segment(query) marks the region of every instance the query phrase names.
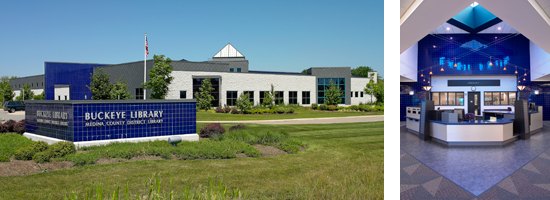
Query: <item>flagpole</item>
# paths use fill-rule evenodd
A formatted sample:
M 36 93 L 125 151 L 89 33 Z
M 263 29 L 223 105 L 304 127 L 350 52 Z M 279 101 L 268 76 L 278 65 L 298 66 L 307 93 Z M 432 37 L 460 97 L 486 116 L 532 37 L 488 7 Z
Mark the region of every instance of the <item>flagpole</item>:
M 146 47 L 147 49 L 147 34 L 145 31 L 145 44 L 144 48 L 145 52 L 144 53 L 144 85 L 146 82 L 146 63 L 147 51 Z M 143 88 L 143 95 L 145 101 L 146 99 L 146 90 L 144 86 Z

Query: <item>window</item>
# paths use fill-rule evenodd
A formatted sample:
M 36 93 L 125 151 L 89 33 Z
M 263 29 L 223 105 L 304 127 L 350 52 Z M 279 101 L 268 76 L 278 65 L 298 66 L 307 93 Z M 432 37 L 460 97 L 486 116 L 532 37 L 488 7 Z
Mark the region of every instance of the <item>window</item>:
M 302 91 L 302 104 L 310 104 L 310 92 L 308 91 Z
M 298 104 L 297 99 L 297 91 L 289 91 L 289 104 Z
M 214 100 L 211 102 L 213 107 L 221 106 L 220 105 L 219 97 L 220 79 L 218 78 L 210 78 L 210 82 L 213 89 L 215 89 L 208 93 L 214 97 Z M 198 88 L 202 87 L 202 85 L 203 81 L 207 78 L 194 78 L 193 80 L 192 78 L 193 88 L 192 98 L 194 98 L 194 94 L 199 93 L 200 93 L 200 89 Z
M 265 95 L 269 92 L 267 91 L 260 91 L 260 103 L 261 105 L 264 101 Z
M 450 105 L 452 106 L 457 105 L 464 105 L 464 93 L 462 92 L 433 92 L 432 95 L 432 100 L 434 101 L 434 105 Z
M 180 91 L 180 99 L 186 99 L 186 91 Z
M 60 96 L 58 96 L 58 100 L 61 100 Z
M 484 105 L 514 105 L 516 97 L 516 92 L 484 92 Z
M 236 104 L 237 95 L 237 91 L 227 91 L 227 98 L 226 102 L 227 106 L 235 106 Z
M 275 103 L 278 104 L 284 104 L 284 91 L 274 91 L 276 92 Z
M 254 91 L 244 91 L 245 96 L 247 93 L 248 95 L 248 99 L 253 105 L 254 103 Z
M 360 97 L 364 97 L 364 92 L 362 90 L 360 93 Z
M 67 100 L 67 95 L 65 95 L 65 100 Z
M 31 87 L 34 87 L 34 83 L 31 83 Z
M 237 68 L 237 72 L 241 72 L 241 68 Z
M 353 90 L 350 94 L 350 97 L 353 97 Z
M 144 99 L 144 93 L 143 88 L 136 88 L 135 91 L 136 99 Z
M 359 97 L 358 94 L 359 92 L 356 91 L 355 93 L 355 97 Z
M 234 68 L 230 68 L 230 72 L 234 72 Z
M 44 83 L 42 81 L 42 86 L 44 86 Z
M 336 86 L 340 88 L 340 92 L 344 94 L 348 92 L 345 89 L 345 78 L 318 78 L 317 81 L 318 86 L 317 91 L 317 103 L 319 104 L 323 104 L 325 99 L 325 90 L 329 88 L 331 79 L 335 86 Z M 346 102 L 346 98 L 343 94 L 340 98 L 340 103 L 343 104 Z M 349 93 L 351 98 L 352 96 L 353 98 L 353 92 Z

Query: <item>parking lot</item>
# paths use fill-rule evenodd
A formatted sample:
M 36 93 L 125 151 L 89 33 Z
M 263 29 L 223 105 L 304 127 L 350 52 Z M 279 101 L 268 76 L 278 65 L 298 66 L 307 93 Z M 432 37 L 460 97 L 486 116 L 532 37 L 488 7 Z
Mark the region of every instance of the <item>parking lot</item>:
M 4 121 L 6 121 L 12 119 L 16 121 L 21 121 L 19 120 L 25 119 L 25 111 L 17 111 L 14 113 L 9 113 L 6 111 L 0 110 L 0 118 L 4 119 Z

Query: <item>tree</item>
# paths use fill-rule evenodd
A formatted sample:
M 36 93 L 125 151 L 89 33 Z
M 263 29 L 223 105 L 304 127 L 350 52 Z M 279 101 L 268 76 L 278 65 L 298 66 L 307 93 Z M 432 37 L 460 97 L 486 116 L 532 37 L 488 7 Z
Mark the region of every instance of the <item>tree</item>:
M 165 55 L 154 55 L 154 66 L 149 73 L 150 81 L 142 84 L 145 89 L 151 89 L 151 94 L 150 99 L 164 99 L 169 89 L 168 87 L 171 83 L 174 78 L 170 75 L 173 68 L 170 64 L 172 61 L 170 58 L 164 59 Z
M 45 96 L 44 89 L 41 94 L 35 95 L 34 95 L 33 99 L 36 100 L 45 100 Z
M 15 95 L 9 81 L 10 81 L 10 79 L 18 78 L 15 76 L 10 77 L 6 76 L 2 76 L 0 79 L 0 94 L 2 102 L 7 101 L 9 101 L 13 99 Z M 2 104 L 3 106 L 3 103 Z
M 34 93 L 31 89 L 31 85 L 29 84 L 24 84 L 20 94 L 16 99 L 18 101 L 30 100 L 33 99 L 34 95 Z
M 364 90 L 366 92 L 369 94 L 374 95 L 377 104 L 383 104 L 384 102 L 384 80 L 382 79 L 378 79 L 376 84 L 372 79 L 371 79 Z M 372 95 L 371 97 L 371 103 L 372 101 Z
M 266 92 L 264 96 L 264 102 L 263 100 L 262 105 L 269 107 L 271 109 L 275 108 L 274 107 L 274 101 L 276 101 L 276 99 L 278 92 L 274 91 L 274 86 L 275 85 L 271 84 L 271 90 L 270 92 Z
M 367 66 L 360 66 L 351 70 L 351 74 L 355 76 L 366 77 L 368 77 L 369 73 L 370 72 L 374 71 L 373 69 Z
M 131 99 L 133 97 L 129 91 L 127 89 L 128 84 L 127 84 L 126 80 L 122 81 L 122 77 L 120 77 L 117 81 L 116 79 L 116 83 L 112 85 L 112 88 L 110 94 L 110 98 L 116 100 L 120 99 L 123 100 Z
M 200 91 L 200 93 L 195 93 L 194 96 L 196 100 L 197 98 L 197 107 L 198 105 L 199 109 L 203 109 L 206 111 L 212 107 L 211 101 L 212 102 L 214 99 L 214 97 L 209 93 L 215 89 L 211 86 L 211 83 L 210 78 L 207 78 L 203 80 L 202 85 L 199 89 Z
M 374 79 L 372 79 L 368 82 L 370 83 L 367 83 L 366 88 L 364 88 L 364 90 L 367 94 L 371 95 L 371 103 L 373 102 L 372 98 L 374 95 L 374 88 L 375 88 L 377 84 L 375 83 Z M 374 73 L 373 73 L 370 75 L 374 75 Z
M 307 70 L 305 69 L 300 73 L 307 73 Z
M 110 94 L 112 87 L 112 86 L 109 81 L 110 77 L 111 76 L 104 72 L 102 68 L 98 68 L 97 72 L 93 74 L 91 72 L 91 78 L 90 76 L 91 81 L 90 86 L 85 86 L 88 87 L 92 93 L 92 98 L 90 99 L 97 100 L 107 100 L 111 99 L 111 95 Z
M 326 91 L 325 89 L 325 103 L 323 104 L 330 105 L 336 105 L 340 103 L 341 103 L 341 101 L 339 97 L 343 96 L 344 94 L 341 92 L 339 87 L 335 85 L 332 79 L 330 79 L 329 83 L 329 87 Z
M 239 97 L 236 102 L 236 106 L 240 109 L 242 113 L 245 113 L 245 111 L 251 109 L 252 105 L 248 98 L 249 98 L 249 94 L 244 94 L 244 91 Z

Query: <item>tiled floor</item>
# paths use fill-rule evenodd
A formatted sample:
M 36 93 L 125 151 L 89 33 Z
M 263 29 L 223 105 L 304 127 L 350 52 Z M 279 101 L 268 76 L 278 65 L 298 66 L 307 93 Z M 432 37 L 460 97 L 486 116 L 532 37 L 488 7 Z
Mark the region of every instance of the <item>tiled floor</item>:
M 468 199 L 478 196 L 482 198 L 502 194 L 509 192 L 520 197 L 527 195 L 546 195 L 550 196 L 550 192 L 544 188 L 550 189 L 550 127 L 546 127 L 540 132 L 532 136 L 530 140 L 525 141 L 521 140 L 502 147 L 449 147 L 430 141 L 420 141 L 416 135 L 408 132 L 403 125 L 401 131 L 401 148 L 402 152 L 401 167 L 402 198 L 423 199 L 417 193 L 418 198 L 410 195 L 411 191 L 405 188 L 413 189 L 415 185 L 420 185 L 434 197 L 437 191 L 427 189 L 421 184 L 432 185 L 442 184 L 449 188 L 447 181 L 460 189 L 456 194 Z M 440 176 L 431 175 L 430 170 L 439 175 Z M 414 189 L 415 193 L 423 189 Z M 522 187 L 522 192 L 519 192 L 518 187 Z M 522 194 L 525 190 L 531 192 Z M 414 163 L 411 158 L 419 162 Z M 425 166 L 429 170 L 425 170 L 422 166 Z M 442 176 L 441 180 L 434 180 Z M 422 174 L 424 173 L 430 174 L 429 176 Z M 422 173 L 416 171 L 421 169 Z M 461 192 L 466 192 L 469 196 Z

